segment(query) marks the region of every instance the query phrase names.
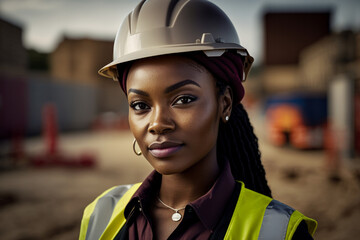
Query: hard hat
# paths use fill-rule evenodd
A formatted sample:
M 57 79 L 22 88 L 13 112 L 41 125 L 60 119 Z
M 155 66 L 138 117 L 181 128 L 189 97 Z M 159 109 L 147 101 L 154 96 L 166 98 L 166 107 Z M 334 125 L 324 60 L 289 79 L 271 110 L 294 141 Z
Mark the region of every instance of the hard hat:
M 227 50 L 234 50 L 243 57 L 244 69 L 244 80 L 245 80 L 252 65 L 253 59 L 245 48 L 241 46 L 237 33 L 232 23 L 225 13 L 218 7 L 212 3 L 206 0 L 142 0 L 136 7 L 124 20 L 117 33 L 114 44 L 113 55 L 113 61 L 99 70 L 99 74 L 117 80 L 117 69 L 116 65 L 134 60 L 161 55 L 197 51 L 203 51 L 207 56 L 212 57 L 220 56 Z

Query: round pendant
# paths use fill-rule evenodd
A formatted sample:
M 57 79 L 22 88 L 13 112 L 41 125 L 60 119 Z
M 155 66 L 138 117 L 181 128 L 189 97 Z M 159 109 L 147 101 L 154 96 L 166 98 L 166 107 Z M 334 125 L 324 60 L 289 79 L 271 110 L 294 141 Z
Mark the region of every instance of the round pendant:
M 177 212 L 172 215 L 172 220 L 175 222 L 179 221 L 182 217 L 180 213 Z

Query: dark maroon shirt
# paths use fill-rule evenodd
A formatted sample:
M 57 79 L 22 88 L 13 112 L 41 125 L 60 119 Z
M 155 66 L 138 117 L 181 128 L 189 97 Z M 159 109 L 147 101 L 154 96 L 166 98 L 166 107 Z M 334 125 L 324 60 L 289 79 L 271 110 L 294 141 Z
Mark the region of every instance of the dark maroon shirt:
M 186 206 L 183 218 L 181 222 L 168 239 L 174 240 L 203 239 L 208 239 L 213 232 L 218 222 L 222 216 L 235 188 L 235 181 L 232 175 L 229 164 L 225 163 L 218 178 L 210 190 L 204 195 Z M 128 231 L 130 240 L 145 239 L 154 239 L 150 214 L 150 209 L 152 201 L 158 195 L 161 182 L 161 175 L 154 170 L 144 181 L 143 183 L 136 192 L 126 207 L 125 212 L 125 216 L 127 220 L 132 217 L 131 224 Z M 138 212 L 136 216 L 131 216 L 131 212 Z

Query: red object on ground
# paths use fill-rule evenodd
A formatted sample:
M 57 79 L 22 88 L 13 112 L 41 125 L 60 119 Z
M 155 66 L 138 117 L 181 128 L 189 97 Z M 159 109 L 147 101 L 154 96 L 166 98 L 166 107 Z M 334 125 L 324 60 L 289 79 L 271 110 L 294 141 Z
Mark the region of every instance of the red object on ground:
M 78 167 L 91 167 L 95 166 L 96 160 L 94 155 L 86 153 L 81 155 L 78 157 L 67 156 L 60 151 L 58 145 L 58 133 L 57 114 L 56 107 L 53 103 L 49 103 L 44 106 L 43 111 L 43 136 L 45 141 L 46 149 L 44 154 L 37 155 L 31 158 L 31 162 L 36 166 L 55 166 Z
M 58 149 L 58 143 L 57 139 L 58 135 L 57 116 L 56 107 L 54 104 L 49 103 L 44 106 L 43 111 L 43 132 L 48 155 L 51 155 L 56 154 Z

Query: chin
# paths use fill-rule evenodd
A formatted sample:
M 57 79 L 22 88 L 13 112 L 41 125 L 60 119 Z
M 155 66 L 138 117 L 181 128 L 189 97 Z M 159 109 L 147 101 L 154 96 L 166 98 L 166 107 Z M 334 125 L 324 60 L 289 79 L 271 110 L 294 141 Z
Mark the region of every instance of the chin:
M 170 175 L 184 173 L 182 172 L 186 171 L 186 167 L 182 166 L 174 166 L 174 164 L 168 163 L 163 163 L 161 164 L 156 164 L 152 165 L 155 170 L 159 173 L 163 175 Z

